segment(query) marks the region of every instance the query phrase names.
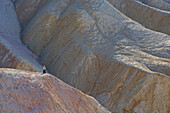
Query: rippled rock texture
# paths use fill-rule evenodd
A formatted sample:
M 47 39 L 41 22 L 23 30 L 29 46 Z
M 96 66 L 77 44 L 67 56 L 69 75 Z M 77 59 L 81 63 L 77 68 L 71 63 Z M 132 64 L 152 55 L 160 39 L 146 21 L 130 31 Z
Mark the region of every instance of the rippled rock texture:
M 167 1 L 159 0 L 138 0 L 141 2 L 148 5 L 153 7 L 156 8 L 167 11 L 170 11 L 170 5 Z
M 161 0 L 106 0 L 119 10 L 126 15 L 132 19 L 138 22 L 144 26 L 150 29 L 164 33 L 170 35 L 170 20 L 169 22 L 170 16 L 170 11 L 169 13 L 170 8 L 170 4 L 168 2 Z
M 169 79 L 168 75 L 170 75 L 170 37 L 164 34 L 152 31 L 133 21 L 125 16 L 105 0 L 76 0 L 78 1 L 70 0 L 53 0 L 43 7 L 29 23 L 22 33 L 23 35 L 22 41 L 26 44 L 31 51 L 40 57 L 40 62 L 46 65 L 49 72 L 53 74 L 69 84 L 96 98 L 100 103 L 113 112 L 121 112 L 132 111 L 141 113 L 146 112 L 154 112 L 158 111 L 165 112 L 169 112 Z M 168 21 L 160 21 L 165 22 L 167 26 Z
M 3 113 L 26 113 L 31 112 L 52 113 L 110 113 L 106 109 L 101 106 L 94 98 L 84 94 L 80 91 L 72 87 L 71 87 L 55 77 L 49 74 L 45 74 L 29 72 L 22 71 L 11 69 L 2 69 L 1 67 L 0 72 L 0 111 Z
M 0 67 L 16 68 L 26 70 L 37 71 L 41 71 L 41 66 L 38 62 L 37 59 L 38 59 L 36 55 L 35 55 L 26 48 L 26 46 L 21 43 L 20 36 L 20 28 L 16 13 L 15 12 L 12 2 L 9 0 L 1 0 L 0 3 Z

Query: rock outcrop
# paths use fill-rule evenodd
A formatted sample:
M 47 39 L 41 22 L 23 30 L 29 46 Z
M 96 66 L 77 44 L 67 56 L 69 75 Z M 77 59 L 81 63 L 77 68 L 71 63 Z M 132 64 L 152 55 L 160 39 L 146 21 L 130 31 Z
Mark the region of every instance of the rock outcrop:
M 167 11 L 170 11 L 170 4 L 168 2 L 161 0 L 138 0 L 141 2 L 148 5 L 153 7 L 156 8 Z
M 152 31 L 133 21 L 125 16 L 106 1 L 104 0 L 76 0 L 78 1 L 70 0 L 53 0 L 48 4 L 31 20 L 22 33 L 23 35 L 22 41 L 26 44 L 31 51 L 40 57 L 40 62 L 46 65 L 49 72 L 53 74 L 69 84 L 96 98 L 100 103 L 113 112 L 119 112 L 132 111 L 141 113 L 146 112 L 154 112 L 158 111 L 163 112 L 169 112 L 169 88 L 170 62 L 170 47 L 170 36 L 160 33 Z M 168 21 L 161 20 L 167 25 Z
M 14 4 L 16 12 L 17 12 L 19 20 L 20 20 L 20 24 L 22 29 L 24 29 L 24 28 L 33 17 L 35 16 L 39 9 L 41 9 L 44 5 L 50 1 L 52 0 L 12 0 Z
M 12 2 L 9 0 L 1 0 L 0 3 L 0 67 L 16 68 L 26 70 L 37 71 L 41 71 L 41 66 L 38 62 L 38 57 L 26 48 L 26 46 L 21 43 L 20 36 L 20 28 L 16 13 L 15 12 Z
M 138 22 L 144 26 L 150 29 L 164 33 L 170 35 L 170 20 L 169 22 L 170 16 L 170 12 L 168 11 L 162 10 L 155 8 L 151 7 L 148 5 L 147 4 L 149 4 L 155 7 L 162 7 L 167 9 L 165 10 L 170 10 L 165 7 L 165 3 L 163 6 L 159 6 L 162 4 L 158 3 L 150 3 L 154 0 L 147 0 L 150 1 L 150 2 L 145 2 L 147 3 L 145 4 L 140 1 L 147 1 L 145 0 L 106 0 L 119 10 L 126 15 L 132 19 Z M 158 0 L 156 1 L 162 2 L 164 2 L 160 0 Z M 169 8 L 170 6 L 168 5 L 167 7 Z
M 94 98 L 84 94 L 80 91 L 72 87 L 71 87 L 55 77 L 49 74 L 45 74 L 29 72 L 22 71 L 18 70 L 1 68 L 0 71 L 0 111 L 3 113 L 28 113 L 32 112 L 35 113 L 39 112 L 44 113 L 110 113 L 110 112 L 100 105 Z

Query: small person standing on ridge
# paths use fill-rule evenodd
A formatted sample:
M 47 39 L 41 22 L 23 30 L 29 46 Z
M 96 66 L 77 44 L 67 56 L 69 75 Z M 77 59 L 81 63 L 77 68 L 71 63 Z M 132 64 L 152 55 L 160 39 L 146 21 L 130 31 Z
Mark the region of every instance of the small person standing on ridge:
M 43 74 L 46 73 L 46 68 L 44 64 L 43 67 Z

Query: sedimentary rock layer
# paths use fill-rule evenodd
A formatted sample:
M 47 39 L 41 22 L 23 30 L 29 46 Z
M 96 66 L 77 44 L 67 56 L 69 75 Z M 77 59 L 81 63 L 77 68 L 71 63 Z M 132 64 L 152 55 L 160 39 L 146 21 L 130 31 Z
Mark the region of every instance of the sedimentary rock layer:
M 139 113 L 148 112 L 154 112 L 158 110 L 162 112 L 168 112 L 169 105 L 169 101 L 160 101 L 159 95 L 165 99 L 163 100 L 169 100 L 169 88 L 169 77 L 166 75 L 170 75 L 170 53 L 169 55 L 170 37 L 167 35 L 149 30 L 145 28 L 141 25 L 133 21 L 125 16 L 106 1 L 104 0 L 77 0 L 79 1 L 60 0 L 56 1 L 54 0 L 48 4 L 41 10 L 39 12 L 28 25 L 23 32 L 23 36 L 22 40 L 28 47 L 31 50 L 40 57 L 41 63 L 46 65 L 48 70 L 53 74 L 72 86 L 82 90 L 82 91 L 95 97 L 100 103 L 113 112 L 122 112 L 122 110 L 134 111 Z M 151 97 L 157 95 L 155 98 L 146 97 L 147 92 Z M 155 85 L 160 87 L 165 86 L 164 88 L 157 88 Z
M 16 13 L 15 12 L 12 2 L 9 0 L 1 0 L 0 3 L 0 67 L 16 68 L 21 69 L 35 71 L 41 71 L 41 66 L 38 62 L 37 60 L 38 60 L 37 56 L 27 49 L 26 46 L 21 43 L 20 38 L 20 28 Z
M 18 43 L 13 40 L 8 39 L 8 37 L 4 37 L 0 36 L 0 67 L 3 68 L 11 68 L 27 70 L 34 71 L 42 71 L 41 66 L 38 62 L 38 60 L 37 56 L 33 55 L 23 44 L 19 43 Z
M 49 74 L 45 74 L 29 72 L 11 69 L 1 68 L 0 71 L 0 111 L 4 113 L 4 112 L 13 113 L 19 112 L 20 113 L 34 112 L 49 113 L 110 113 L 110 112 L 100 105 L 94 98 L 84 94 L 80 91 L 66 84 L 60 80 L 53 76 Z
M 161 0 L 138 0 L 141 2 L 152 7 L 157 8 L 161 10 L 170 11 L 170 4 L 168 2 Z
M 126 15 L 132 19 L 138 22 L 144 26 L 150 29 L 164 33 L 170 35 L 170 20 L 169 22 L 170 16 L 170 12 L 151 7 L 148 5 L 143 4 L 143 3 L 138 0 L 106 0 L 119 10 Z M 151 2 L 153 0 L 149 1 Z M 169 6 L 168 7 L 169 9 Z
M 41 9 L 41 7 L 42 7 L 51 0 L 12 0 L 14 4 L 16 12 L 17 12 L 18 17 L 20 21 L 21 28 L 24 29 L 24 28 L 31 19 L 35 16 L 39 9 Z

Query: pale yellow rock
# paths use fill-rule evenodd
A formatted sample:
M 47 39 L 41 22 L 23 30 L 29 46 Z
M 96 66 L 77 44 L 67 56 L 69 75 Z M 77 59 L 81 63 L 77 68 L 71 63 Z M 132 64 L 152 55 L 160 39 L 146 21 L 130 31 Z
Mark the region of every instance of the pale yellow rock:
M 3 113 L 31 113 L 29 112 L 35 113 L 39 112 L 44 113 L 110 113 L 110 112 L 100 105 L 94 98 L 84 94 L 80 91 L 70 86 L 53 76 L 49 74 L 43 74 L 39 73 L 29 72 L 18 70 L 4 68 L 0 68 L 0 111 Z

